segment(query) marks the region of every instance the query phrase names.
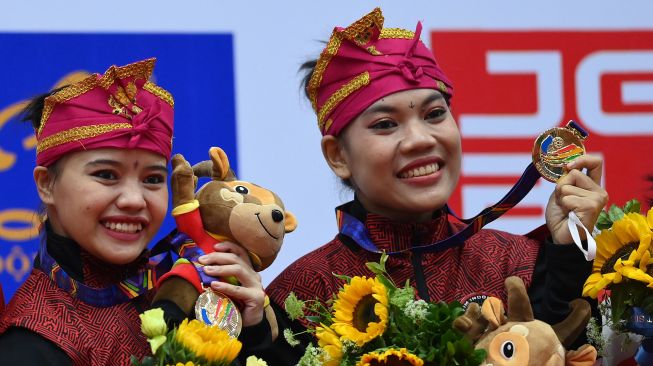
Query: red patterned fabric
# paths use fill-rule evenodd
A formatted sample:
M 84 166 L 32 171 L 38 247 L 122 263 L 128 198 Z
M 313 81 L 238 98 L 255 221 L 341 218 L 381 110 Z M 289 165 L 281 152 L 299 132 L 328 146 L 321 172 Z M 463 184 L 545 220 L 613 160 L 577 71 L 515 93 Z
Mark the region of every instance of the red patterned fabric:
M 140 330 L 139 308 L 146 309 L 151 299 L 151 296 L 142 296 L 130 302 L 106 308 L 96 308 L 74 298 L 60 289 L 40 270 L 34 269 L 26 281 L 17 291 L 0 319 L 0 333 L 13 326 L 22 327 L 34 332 L 56 344 L 68 355 L 75 365 L 130 365 L 129 356 L 134 355 L 140 358 L 150 353 L 146 339 Z M 97 283 L 100 276 L 84 276 L 90 280 L 85 283 Z M 85 270 L 85 274 L 90 274 Z
M 452 248 L 441 252 L 423 254 L 421 261 L 428 290 L 431 301 L 465 301 L 477 295 L 491 295 L 506 300 L 507 295 L 504 286 L 504 280 L 507 276 L 516 275 L 522 278 L 529 287 L 541 242 L 524 237 L 494 230 L 482 230 L 467 240 L 464 246 Z M 379 255 L 362 250 L 354 251 L 345 245 L 337 238 L 297 260 L 279 275 L 267 288 L 266 293 L 277 303 L 281 305 L 291 291 L 304 300 L 317 298 L 327 301 L 343 283 L 331 274 L 335 273 L 353 276 L 359 275 L 374 276 L 365 266 L 365 262 L 378 261 Z M 412 243 L 427 244 L 448 237 L 452 231 L 452 224 L 447 221 L 446 215 L 442 215 L 426 224 L 396 223 L 378 215 L 368 214 L 365 224 L 371 238 L 380 250 L 395 251 L 410 247 Z M 395 284 L 403 285 L 407 279 L 415 286 L 416 279 L 409 251 L 405 254 L 390 257 L 385 265 Z

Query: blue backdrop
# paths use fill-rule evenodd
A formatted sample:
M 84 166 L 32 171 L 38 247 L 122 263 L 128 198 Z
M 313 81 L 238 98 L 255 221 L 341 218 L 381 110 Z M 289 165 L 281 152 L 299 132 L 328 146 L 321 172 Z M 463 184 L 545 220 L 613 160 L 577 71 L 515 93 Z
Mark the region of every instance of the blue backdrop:
M 32 181 L 32 172 L 35 162 L 35 139 L 30 125 L 19 122 L 22 103 L 34 96 L 81 77 L 90 72 L 103 72 L 112 64 L 121 65 L 152 57 L 158 58 L 154 73 L 155 82 L 173 94 L 175 101 L 175 129 L 173 153 L 182 153 L 192 163 L 207 159 L 209 146 L 221 146 L 227 153 L 233 168 L 237 170 L 233 38 L 230 34 L 47 34 L 0 33 L 0 47 L 3 57 L 0 73 L 0 279 L 7 301 L 29 273 L 39 240 L 35 235 L 36 215 L 40 204 Z M 167 218 L 159 236 L 164 236 L 174 225 L 173 220 Z

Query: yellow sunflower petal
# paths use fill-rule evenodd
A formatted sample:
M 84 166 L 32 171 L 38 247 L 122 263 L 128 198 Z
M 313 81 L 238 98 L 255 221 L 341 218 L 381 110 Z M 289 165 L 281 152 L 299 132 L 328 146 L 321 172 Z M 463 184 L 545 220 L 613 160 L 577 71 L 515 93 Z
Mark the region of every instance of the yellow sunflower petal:
M 649 228 L 652 229 L 653 229 L 653 207 L 651 207 L 647 213 L 647 223 Z
M 322 323 L 321 325 L 315 328 L 316 332 L 316 336 L 318 340 L 318 345 L 326 352 L 329 357 L 329 359 L 323 362 L 323 366 L 335 366 L 339 365 L 342 358 L 342 344 L 337 334 L 332 329 Z
M 381 352 L 371 352 L 362 356 L 360 360 L 356 365 L 357 366 L 386 365 L 402 365 L 421 366 L 425 363 L 423 360 L 407 351 L 404 347 L 400 349 L 391 349 Z
M 648 266 L 651 261 L 651 257 L 650 252 L 649 250 L 645 250 L 640 260 L 639 267 L 641 270 L 646 271 Z

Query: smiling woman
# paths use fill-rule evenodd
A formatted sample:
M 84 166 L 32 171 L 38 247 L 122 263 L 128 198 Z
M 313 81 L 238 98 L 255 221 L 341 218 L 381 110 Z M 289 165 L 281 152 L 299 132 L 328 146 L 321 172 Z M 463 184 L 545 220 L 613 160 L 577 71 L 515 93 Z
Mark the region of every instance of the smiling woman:
M 37 165 L 34 170 L 34 180 L 45 209 L 46 219 L 43 224 L 43 237 L 32 273 L 16 293 L 0 318 L 0 352 L 3 362 L 30 365 L 104 365 L 127 364 L 131 355 L 146 356 L 150 348 L 140 332 L 139 312 L 150 305 L 153 267 L 148 265 L 146 248 L 163 222 L 168 204 L 167 163 L 170 158 L 173 127 L 173 99 L 168 92 L 149 81 L 156 60 L 150 59 L 122 67 L 112 67 L 103 75 L 93 74 L 78 82 L 34 99 L 26 110 L 26 119 L 32 122 L 37 138 Z

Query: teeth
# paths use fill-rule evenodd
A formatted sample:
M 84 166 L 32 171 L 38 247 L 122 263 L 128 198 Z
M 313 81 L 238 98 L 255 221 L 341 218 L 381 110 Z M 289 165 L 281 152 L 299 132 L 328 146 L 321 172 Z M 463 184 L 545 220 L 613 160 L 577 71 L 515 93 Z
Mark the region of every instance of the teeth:
M 400 178 L 410 178 L 423 176 L 431 174 L 439 170 L 439 164 L 435 163 L 433 163 L 428 165 L 417 168 L 404 172 L 400 173 Z
M 134 233 L 138 232 L 142 230 L 142 224 L 140 223 L 135 224 L 133 223 L 123 223 L 109 222 L 105 222 L 104 226 L 109 229 L 115 231 L 130 233 Z

